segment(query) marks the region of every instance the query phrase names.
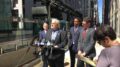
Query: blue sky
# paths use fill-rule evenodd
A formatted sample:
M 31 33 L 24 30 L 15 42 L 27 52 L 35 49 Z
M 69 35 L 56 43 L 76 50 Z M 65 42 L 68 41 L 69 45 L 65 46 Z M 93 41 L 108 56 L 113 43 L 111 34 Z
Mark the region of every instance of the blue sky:
M 99 21 L 101 24 L 102 20 L 102 0 L 98 0 L 98 9 Z

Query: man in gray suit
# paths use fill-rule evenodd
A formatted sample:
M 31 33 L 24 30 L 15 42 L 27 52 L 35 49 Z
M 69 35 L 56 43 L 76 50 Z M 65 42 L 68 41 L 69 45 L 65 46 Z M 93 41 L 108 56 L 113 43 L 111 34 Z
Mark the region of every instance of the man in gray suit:
M 90 26 L 91 20 L 88 18 L 84 18 L 82 24 L 83 27 L 80 33 L 79 39 L 78 42 L 78 56 L 81 56 L 82 57 L 83 56 L 87 57 L 91 59 L 93 59 L 93 58 L 95 55 L 95 46 L 94 48 L 95 42 L 93 38 L 94 33 L 94 29 L 92 28 L 90 28 Z M 77 67 L 84 67 L 84 62 L 80 60 L 80 57 L 78 59 Z M 91 67 L 91 66 L 87 64 L 87 67 Z
M 64 57 L 65 51 L 64 53 L 64 48 L 67 43 L 67 33 L 65 31 L 61 30 L 60 29 L 60 21 L 57 19 L 53 18 L 51 21 L 51 29 L 49 29 L 46 35 L 46 42 L 47 40 L 50 44 L 51 42 L 53 47 L 49 49 L 49 46 L 48 48 L 49 52 L 48 59 L 48 63 L 50 66 L 51 67 L 64 67 Z

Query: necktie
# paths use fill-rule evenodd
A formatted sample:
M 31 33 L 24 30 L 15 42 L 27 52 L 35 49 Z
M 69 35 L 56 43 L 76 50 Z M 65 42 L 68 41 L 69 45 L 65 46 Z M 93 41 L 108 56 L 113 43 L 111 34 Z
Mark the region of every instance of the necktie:
M 86 30 L 83 30 L 82 34 L 83 38 L 84 41 L 86 37 Z
M 76 32 L 78 28 L 74 28 L 74 32 Z

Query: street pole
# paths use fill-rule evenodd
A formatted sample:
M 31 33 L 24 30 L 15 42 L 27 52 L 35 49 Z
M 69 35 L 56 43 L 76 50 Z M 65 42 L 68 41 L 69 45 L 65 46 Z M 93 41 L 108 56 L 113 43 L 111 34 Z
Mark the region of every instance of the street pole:
M 24 26 L 23 19 L 23 0 L 18 0 L 18 4 L 19 6 L 18 11 L 18 15 L 20 19 L 19 23 L 19 27 L 21 39 L 22 44 L 23 46 L 23 30 Z M 19 35 L 18 34 L 18 36 L 19 36 Z
M 51 18 L 51 0 L 49 0 L 47 6 L 48 14 L 48 18 L 49 26 L 50 28 Z
M 18 15 L 20 19 L 19 24 L 19 29 L 23 29 L 23 25 L 24 27 L 23 22 L 23 1 L 22 0 L 18 0 L 18 6 L 19 4 L 18 11 Z

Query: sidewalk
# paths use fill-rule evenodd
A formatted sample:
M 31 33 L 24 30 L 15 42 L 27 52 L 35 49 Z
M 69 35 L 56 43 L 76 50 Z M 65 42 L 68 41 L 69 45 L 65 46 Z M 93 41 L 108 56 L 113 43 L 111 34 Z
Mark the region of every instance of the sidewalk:
M 98 57 L 103 48 L 104 49 L 105 48 L 100 45 L 98 43 L 95 44 L 95 49 L 96 49 L 96 56 L 95 56 L 95 59 L 98 59 Z M 68 63 L 68 65 L 66 65 L 65 67 L 70 67 L 70 55 L 69 55 L 69 51 L 68 51 L 65 53 L 65 63 Z M 33 67 L 42 67 L 42 62 L 34 65 Z M 120 38 L 117 37 L 117 39 L 116 40 L 120 42 Z M 76 61 L 77 61 L 77 58 Z M 75 65 L 76 65 L 76 64 Z M 75 66 L 76 67 L 76 66 Z
M 65 67 L 70 67 L 70 57 L 69 52 L 68 50 L 65 54 L 65 65 L 66 63 Z M 42 67 L 43 62 L 39 63 L 33 66 L 34 67 Z

